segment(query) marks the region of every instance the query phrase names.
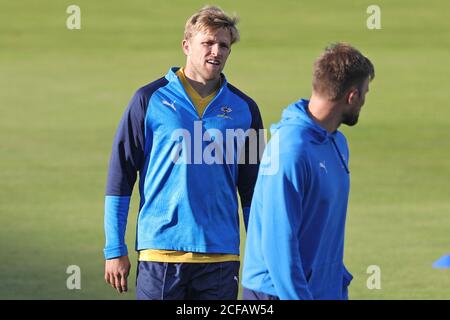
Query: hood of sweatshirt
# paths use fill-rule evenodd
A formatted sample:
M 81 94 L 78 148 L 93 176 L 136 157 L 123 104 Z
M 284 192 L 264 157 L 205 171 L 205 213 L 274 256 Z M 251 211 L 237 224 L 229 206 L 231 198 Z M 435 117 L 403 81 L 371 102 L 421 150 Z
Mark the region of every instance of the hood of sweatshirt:
M 271 131 L 272 135 L 276 131 L 282 127 L 287 126 L 297 126 L 306 128 L 309 134 L 313 143 L 319 144 L 323 144 L 329 142 L 330 138 L 334 138 L 337 132 L 329 133 L 322 127 L 313 120 L 310 116 L 308 110 L 309 100 L 303 99 L 291 104 L 283 111 L 281 119 L 278 123 L 271 125 Z

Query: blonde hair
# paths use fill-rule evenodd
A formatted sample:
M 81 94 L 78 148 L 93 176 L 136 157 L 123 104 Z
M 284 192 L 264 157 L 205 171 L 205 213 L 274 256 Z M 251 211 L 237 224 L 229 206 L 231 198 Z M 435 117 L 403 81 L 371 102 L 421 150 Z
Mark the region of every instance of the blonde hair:
M 233 15 L 233 17 L 228 16 L 223 10 L 218 7 L 214 6 L 205 6 L 189 18 L 186 23 L 185 28 L 184 35 L 184 39 L 188 40 L 197 32 L 203 32 L 211 30 L 214 31 L 223 28 L 227 29 L 230 33 L 231 37 L 231 44 L 232 44 L 240 40 L 239 32 L 236 26 L 238 19 L 236 15 Z

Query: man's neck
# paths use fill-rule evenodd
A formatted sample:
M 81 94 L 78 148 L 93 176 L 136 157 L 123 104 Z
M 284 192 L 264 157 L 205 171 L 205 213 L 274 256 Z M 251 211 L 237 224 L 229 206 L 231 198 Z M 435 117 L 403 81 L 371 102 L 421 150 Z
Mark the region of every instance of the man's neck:
M 194 72 L 189 68 L 185 67 L 183 70 L 186 78 L 189 83 L 192 87 L 202 98 L 210 95 L 216 91 L 220 87 L 221 83 L 221 79 L 220 75 L 217 79 L 206 80 Z
M 340 114 L 338 109 L 338 105 L 332 101 L 323 98 L 313 94 L 310 100 L 308 107 L 309 114 L 313 120 L 317 123 L 329 133 L 335 132 L 341 123 Z

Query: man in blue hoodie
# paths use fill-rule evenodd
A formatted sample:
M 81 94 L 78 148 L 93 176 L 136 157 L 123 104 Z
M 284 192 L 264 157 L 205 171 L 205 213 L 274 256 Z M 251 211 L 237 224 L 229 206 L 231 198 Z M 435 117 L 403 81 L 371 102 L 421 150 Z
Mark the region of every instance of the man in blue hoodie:
M 312 87 L 312 95 L 309 101 L 302 99 L 284 109 L 281 121 L 271 128 L 272 137 L 264 152 L 252 202 L 246 244 L 242 283 L 244 288 L 243 299 L 348 299 L 348 286 L 353 278 L 343 264 L 344 232 L 350 182 L 348 164 L 349 154 L 346 139 L 337 129 L 342 123 L 351 126 L 356 124 L 369 87 L 369 83 L 374 77 L 374 68 L 370 60 L 348 44 L 338 43 L 327 48 L 314 64 Z M 269 163 L 271 170 L 264 167 Z

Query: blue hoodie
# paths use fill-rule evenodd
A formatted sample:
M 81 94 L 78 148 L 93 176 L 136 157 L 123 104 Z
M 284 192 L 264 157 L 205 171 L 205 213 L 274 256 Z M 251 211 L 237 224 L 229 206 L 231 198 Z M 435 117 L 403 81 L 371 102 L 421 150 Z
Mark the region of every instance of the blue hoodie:
M 344 135 L 338 131 L 330 134 L 311 119 L 307 111 L 309 101 L 303 99 L 285 108 L 281 121 L 271 128 L 272 137 L 264 153 L 252 201 L 246 244 L 242 281 L 243 287 L 285 299 L 348 299 L 348 288 L 352 277 L 343 264 L 344 232 L 349 190 L 348 149 Z M 272 171 L 265 171 L 263 166 L 269 162 L 277 168 L 276 172 Z

